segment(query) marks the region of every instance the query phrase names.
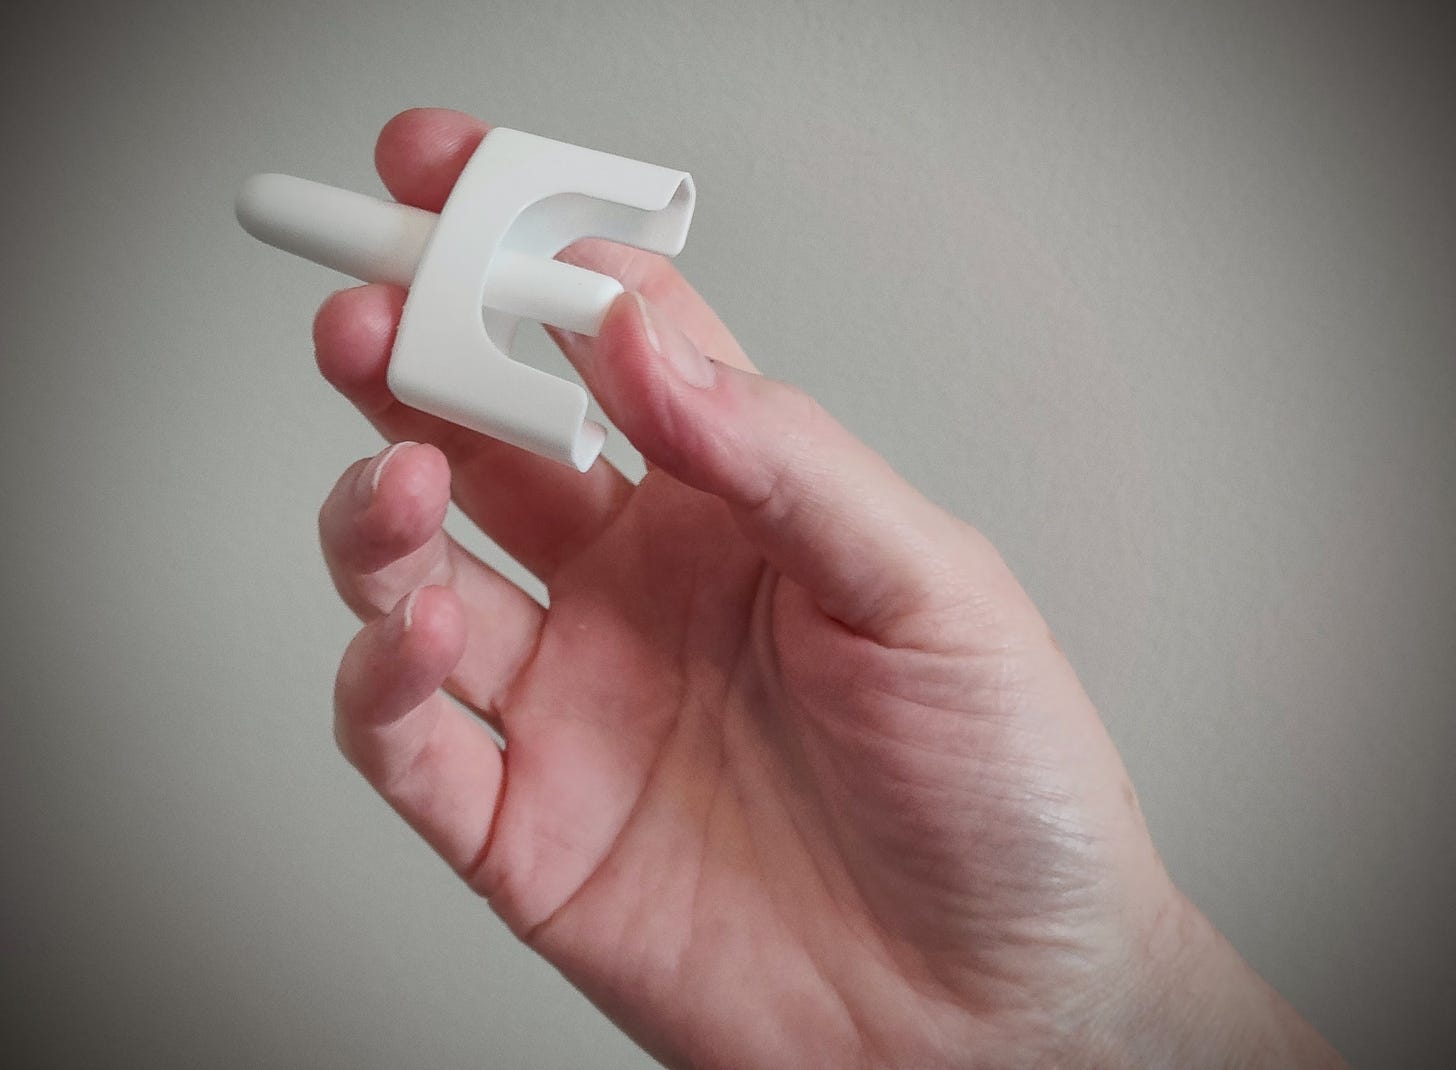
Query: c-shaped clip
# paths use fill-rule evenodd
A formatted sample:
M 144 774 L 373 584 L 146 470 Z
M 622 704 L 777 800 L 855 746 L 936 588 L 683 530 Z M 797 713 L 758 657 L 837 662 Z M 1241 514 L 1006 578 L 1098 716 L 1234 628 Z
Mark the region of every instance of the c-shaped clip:
M 513 360 L 509 355 L 520 319 L 525 318 L 594 336 L 622 286 L 610 277 L 551 259 L 580 237 L 599 237 L 674 256 L 683 248 L 696 200 L 691 175 L 509 129 L 495 128 L 486 137 L 466 165 L 440 215 L 282 175 L 257 175 L 245 182 L 237 200 L 238 221 L 258 239 L 365 280 L 392 282 L 410 287 L 388 368 L 388 383 L 395 396 L 411 406 L 586 471 L 603 448 L 605 429 L 586 418 L 588 398 L 584 388 Z

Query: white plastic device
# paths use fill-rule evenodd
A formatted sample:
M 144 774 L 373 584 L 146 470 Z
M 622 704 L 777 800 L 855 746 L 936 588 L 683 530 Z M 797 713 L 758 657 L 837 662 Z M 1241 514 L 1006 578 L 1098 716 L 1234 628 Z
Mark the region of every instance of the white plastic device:
M 509 129 L 494 128 L 470 158 L 440 214 L 276 173 L 255 175 L 244 182 L 235 204 L 238 220 L 251 235 L 267 243 L 365 281 L 396 283 L 410 288 L 389 363 L 388 383 L 395 396 L 409 405 L 586 471 L 599 455 L 606 435 L 603 426 L 587 419 L 588 396 L 582 387 L 511 359 L 510 353 L 521 318 L 593 336 L 622 287 L 614 278 L 552 259 L 580 237 L 599 237 L 674 256 L 683 248 L 694 208 L 696 191 L 689 174 Z

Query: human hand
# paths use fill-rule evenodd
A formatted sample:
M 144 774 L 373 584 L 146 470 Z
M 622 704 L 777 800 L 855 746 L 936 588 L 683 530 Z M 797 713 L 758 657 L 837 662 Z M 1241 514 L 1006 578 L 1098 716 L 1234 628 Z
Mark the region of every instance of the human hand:
M 377 284 L 340 292 L 321 308 L 314 332 L 321 371 L 397 445 L 345 472 L 319 516 L 325 558 L 342 597 L 368 622 L 347 650 L 338 675 L 336 733 L 345 756 L 512 928 L 660 1060 L 681 1067 L 1331 1065 L 1339 1060 L 1239 959 L 1170 882 L 1154 851 L 1120 760 L 1066 659 L 1000 557 L 978 533 L 927 501 L 803 394 L 760 376 L 711 310 L 662 258 L 592 240 L 562 254 L 625 285 L 597 339 L 554 332 L 558 343 L 650 469 L 636 487 L 603 461 L 584 475 L 404 407 L 390 396 L 383 377 L 404 292 Z M 410 111 L 387 124 L 375 151 L 380 174 L 398 200 L 436 211 L 486 127 L 455 112 Z M 452 492 L 465 514 L 548 587 L 546 610 L 442 532 Z

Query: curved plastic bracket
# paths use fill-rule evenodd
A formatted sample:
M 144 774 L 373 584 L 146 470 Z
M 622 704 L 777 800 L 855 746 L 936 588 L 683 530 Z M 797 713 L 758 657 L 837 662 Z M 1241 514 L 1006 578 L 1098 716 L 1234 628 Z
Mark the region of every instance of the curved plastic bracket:
M 606 431 L 587 418 L 588 396 L 582 387 L 516 361 L 509 356 L 521 314 L 593 335 L 622 286 L 608 277 L 551 260 L 562 248 L 583 237 L 600 237 L 673 256 L 682 249 L 692 217 L 696 192 L 689 174 L 500 127 L 486 135 L 454 187 L 415 272 L 389 364 L 388 381 L 393 393 L 407 404 L 586 471 L 601 451 Z

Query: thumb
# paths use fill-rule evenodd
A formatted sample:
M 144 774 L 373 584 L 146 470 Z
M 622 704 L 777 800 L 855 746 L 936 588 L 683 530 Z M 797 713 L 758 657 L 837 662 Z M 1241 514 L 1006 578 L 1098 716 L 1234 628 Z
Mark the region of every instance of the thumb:
M 980 535 L 928 501 L 801 390 L 710 359 L 666 317 L 637 294 L 627 292 L 610 309 L 593 346 L 573 346 L 581 372 L 606 413 L 651 464 L 684 483 L 724 500 L 747 536 L 774 567 L 805 588 L 823 612 L 859 633 L 897 645 L 942 644 L 950 637 L 941 630 L 954 607 L 984 604 L 988 586 L 1015 585 L 996 553 Z

